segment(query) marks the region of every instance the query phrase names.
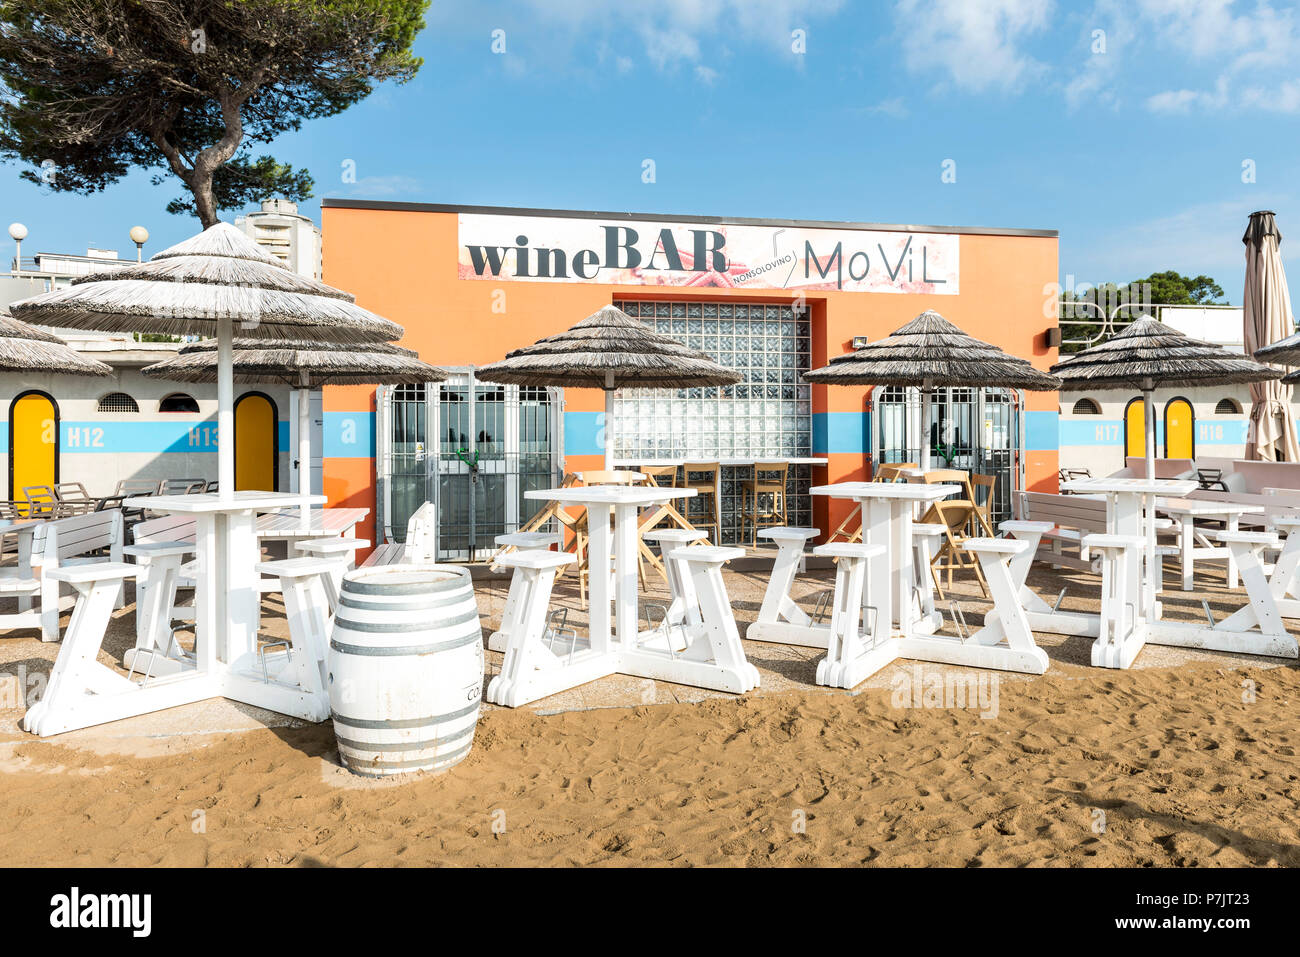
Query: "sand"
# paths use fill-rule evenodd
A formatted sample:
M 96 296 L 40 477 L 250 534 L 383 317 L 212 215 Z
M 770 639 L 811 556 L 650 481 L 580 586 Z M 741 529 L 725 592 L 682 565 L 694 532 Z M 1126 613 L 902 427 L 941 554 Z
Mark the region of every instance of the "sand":
M 1187 866 L 1300 864 L 1296 711 L 1300 684 L 1295 662 L 1268 668 L 1261 659 L 1149 648 L 1147 667 L 1107 673 L 1080 665 L 1088 640 L 1042 636 L 1053 662 L 1047 675 L 1035 678 L 901 663 L 849 694 L 814 687 L 808 675 L 818 653 L 753 642 L 746 648 L 763 673 L 764 691 L 739 698 L 631 679 L 602 679 L 566 705 L 551 698 L 522 710 L 484 709 L 472 755 L 448 773 L 374 782 L 354 777 L 339 766 L 331 728 L 246 714 L 235 729 L 218 713 L 200 734 L 205 712 L 171 712 L 41 741 L 14 729 L 21 710 L 0 711 L 0 858 L 10 865 L 360 866 L 365 865 L 1076 865 Z M 57 647 L 17 637 L 0 641 L 5 670 L 45 668 Z M 973 700 L 944 702 L 927 681 L 974 680 Z M 730 580 L 742 629 L 757 602 L 743 575 Z M 479 601 L 489 627 L 505 591 L 501 583 L 482 583 Z M 103 661 L 112 660 L 129 638 L 129 608 L 116 619 Z M 1222 589 L 1213 604 L 1231 606 L 1233 596 Z M 962 603 L 987 608 L 967 589 Z

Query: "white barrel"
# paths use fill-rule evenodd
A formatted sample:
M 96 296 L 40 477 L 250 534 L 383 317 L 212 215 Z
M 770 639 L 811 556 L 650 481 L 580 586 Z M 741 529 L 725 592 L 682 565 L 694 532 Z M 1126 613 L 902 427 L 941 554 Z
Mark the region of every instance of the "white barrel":
M 478 611 L 468 570 L 453 565 L 417 564 L 363 567 L 344 574 L 327 659 L 331 709 L 340 755 L 348 770 L 364 776 L 381 776 L 421 770 L 446 770 L 463 759 L 471 748 L 482 696 L 484 655 Z

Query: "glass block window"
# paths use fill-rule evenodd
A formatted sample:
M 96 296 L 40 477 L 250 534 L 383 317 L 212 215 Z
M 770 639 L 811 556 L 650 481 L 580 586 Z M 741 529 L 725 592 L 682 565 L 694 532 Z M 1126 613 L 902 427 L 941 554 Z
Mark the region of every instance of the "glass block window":
M 706 354 L 745 377 L 740 384 L 721 388 L 659 389 L 624 389 L 616 393 L 615 455 L 618 459 L 715 461 L 724 459 L 791 458 L 811 456 L 811 388 L 799 376 L 810 368 L 811 324 L 808 315 L 796 316 L 790 305 L 726 302 L 618 301 L 614 305 L 656 330 Z M 740 485 L 752 476 L 752 467 L 725 467 L 722 474 L 722 541 L 739 541 Z M 810 466 L 802 465 L 790 468 L 788 514 L 789 524 L 811 525 Z

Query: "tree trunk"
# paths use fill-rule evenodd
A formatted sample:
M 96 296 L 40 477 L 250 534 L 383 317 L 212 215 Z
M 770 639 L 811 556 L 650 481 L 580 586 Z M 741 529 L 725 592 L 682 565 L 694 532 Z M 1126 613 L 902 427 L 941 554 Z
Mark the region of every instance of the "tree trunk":
M 219 221 L 214 193 L 212 188 L 213 174 L 210 173 L 206 176 L 196 175 L 187 183 L 194 198 L 196 211 L 202 226 L 205 230 Z

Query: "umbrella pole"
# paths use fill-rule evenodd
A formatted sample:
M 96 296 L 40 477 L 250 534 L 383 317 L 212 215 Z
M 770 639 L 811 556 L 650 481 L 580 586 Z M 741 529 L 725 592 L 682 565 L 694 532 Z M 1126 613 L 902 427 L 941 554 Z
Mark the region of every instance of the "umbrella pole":
M 614 397 L 615 393 L 613 373 L 606 373 L 604 390 L 605 410 L 604 447 L 604 469 L 610 471 L 614 470 Z
M 303 373 L 297 393 L 298 397 L 298 491 L 301 496 L 311 495 L 311 479 L 310 464 L 311 460 L 310 413 L 310 390 L 306 383 L 306 374 Z M 300 516 L 304 529 L 310 524 L 311 506 L 304 502 L 300 507 Z
M 1156 428 L 1152 387 L 1143 388 L 1145 447 L 1145 479 L 1150 480 L 1155 478 L 1155 460 Z
M 921 389 L 921 445 L 919 457 L 919 467 L 923 473 L 930 470 L 930 421 L 931 399 L 931 385 L 930 380 L 924 380 Z
M 218 493 L 221 498 L 230 499 L 234 497 L 235 474 L 234 463 L 233 390 L 233 321 L 228 315 L 217 319 L 217 340 L 218 456 Z

